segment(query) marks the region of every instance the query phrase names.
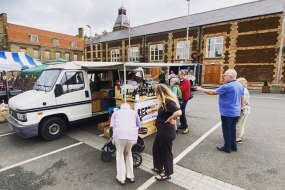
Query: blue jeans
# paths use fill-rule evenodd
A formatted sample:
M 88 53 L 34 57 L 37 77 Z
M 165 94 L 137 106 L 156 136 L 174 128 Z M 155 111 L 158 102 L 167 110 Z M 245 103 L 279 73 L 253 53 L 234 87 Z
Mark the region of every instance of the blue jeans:
M 188 102 L 188 100 L 181 100 L 180 103 L 180 108 L 182 112 L 182 116 L 181 114 L 180 119 L 181 127 L 185 129 L 189 127 L 188 126 L 185 113 L 186 106 Z
M 235 150 L 237 149 L 236 140 L 236 124 L 238 120 L 239 117 L 233 117 L 221 116 L 222 126 L 223 135 L 224 141 L 224 148 L 227 150 Z

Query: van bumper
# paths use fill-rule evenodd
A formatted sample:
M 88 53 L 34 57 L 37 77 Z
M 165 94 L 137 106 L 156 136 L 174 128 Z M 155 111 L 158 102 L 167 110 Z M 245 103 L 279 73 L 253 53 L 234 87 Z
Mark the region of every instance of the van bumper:
M 30 125 L 23 125 L 19 124 L 9 115 L 8 117 L 7 115 L 7 120 L 9 123 L 11 128 L 14 132 L 22 137 L 27 138 L 31 137 L 38 136 L 39 132 L 38 134 L 38 124 Z

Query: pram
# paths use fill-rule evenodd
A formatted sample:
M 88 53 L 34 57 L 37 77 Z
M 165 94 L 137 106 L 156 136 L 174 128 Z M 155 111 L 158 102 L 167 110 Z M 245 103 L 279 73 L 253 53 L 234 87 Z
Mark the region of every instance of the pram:
M 142 156 L 138 153 L 141 153 L 144 149 L 145 148 L 144 141 L 139 135 L 138 138 L 137 142 L 132 148 L 133 165 L 134 167 L 138 167 L 141 165 L 142 161 Z M 111 140 L 110 139 L 107 143 L 106 142 L 102 148 L 101 155 L 101 159 L 105 162 L 110 162 L 112 158 L 112 155 L 115 155 L 116 149 L 115 145 L 113 144 Z M 147 128 L 143 128 L 143 127 L 139 129 L 139 134 L 146 134 L 147 132 Z

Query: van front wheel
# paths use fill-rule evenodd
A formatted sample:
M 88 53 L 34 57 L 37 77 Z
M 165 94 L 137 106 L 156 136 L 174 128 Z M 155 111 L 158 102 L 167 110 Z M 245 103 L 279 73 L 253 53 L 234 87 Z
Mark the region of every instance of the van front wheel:
M 63 119 L 62 119 L 58 117 L 52 117 L 46 119 L 41 123 L 40 130 L 40 134 L 42 137 L 44 139 L 48 141 L 54 140 L 59 138 L 64 134 L 66 126 L 66 124 Z

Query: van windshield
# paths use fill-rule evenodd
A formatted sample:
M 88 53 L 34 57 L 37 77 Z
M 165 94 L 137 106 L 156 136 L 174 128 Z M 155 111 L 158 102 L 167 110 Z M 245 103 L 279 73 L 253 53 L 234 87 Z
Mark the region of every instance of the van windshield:
M 35 84 L 33 88 L 33 90 L 47 91 L 51 91 L 61 71 L 62 70 L 46 70 L 41 74 L 39 78 Z

